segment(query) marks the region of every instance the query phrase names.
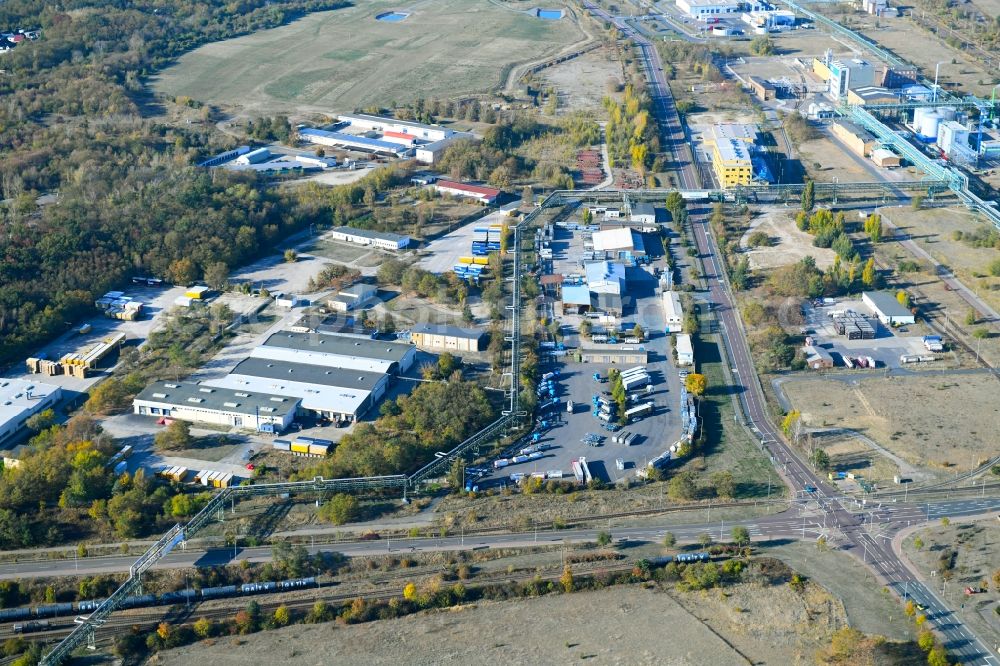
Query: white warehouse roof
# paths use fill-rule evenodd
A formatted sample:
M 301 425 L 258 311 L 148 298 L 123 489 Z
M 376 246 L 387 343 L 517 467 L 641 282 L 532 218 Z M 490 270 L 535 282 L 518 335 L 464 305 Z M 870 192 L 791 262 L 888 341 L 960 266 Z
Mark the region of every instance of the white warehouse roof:
M 632 251 L 635 247 L 634 231 L 626 226 L 621 228 L 611 229 L 595 232 L 592 236 L 594 251 L 616 251 L 625 250 Z
M 389 377 L 381 373 L 339 369 L 298 363 L 270 362 L 266 359 L 249 358 L 237 365 L 230 374 L 223 378 L 206 381 L 204 385 L 225 388 L 301 398 L 303 409 L 333 413 L 355 415 L 361 414 L 381 395 Z

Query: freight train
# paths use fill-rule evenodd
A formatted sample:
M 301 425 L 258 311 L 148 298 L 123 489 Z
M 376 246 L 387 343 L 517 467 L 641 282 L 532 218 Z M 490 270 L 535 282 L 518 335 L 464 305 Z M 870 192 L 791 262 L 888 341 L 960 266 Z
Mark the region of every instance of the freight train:
M 148 594 L 126 598 L 120 607 L 127 609 L 161 605 L 170 605 L 192 601 L 275 592 L 281 592 L 317 586 L 316 577 L 307 577 L 278 581 L 258 582 L 198 589 L 191 589 L 165 593 L 158 595 Z M 89 600 L 5 609 L 0 609 L 0 621 L 24 620 L 91 613 L 97 609 L 106 599 Z M 14 626 L 14 632 L 19 633 L 42 630 L 47 627 L 48 623 L 28 622 Z

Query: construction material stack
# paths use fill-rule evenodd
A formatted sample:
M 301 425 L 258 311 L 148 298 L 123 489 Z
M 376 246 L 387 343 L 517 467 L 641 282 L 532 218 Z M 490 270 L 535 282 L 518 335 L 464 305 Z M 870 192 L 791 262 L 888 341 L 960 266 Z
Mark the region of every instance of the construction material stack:
M 490 225 L 488 229 L 487 244 L 487 248 L 489 252 L 499 252 L 501 248 L 501 242 L 503 231 L 503 226 L 498 224 L 499 225 Z
M 477 256 L 484 256 L 488 255 L 489 251 L 488 247 L 489 243 L 489 229 L 485 227 L 475 227 L 474 232 L 472 246 L 472 253 Z
M 116 333 L 84 352 L 67 353 L 60 358 L 58 362 L 36 358 L 28 358 L 26 364 L 29 371 L 33 373 L 41 373 L 50 376 L 64 374 L 84 380 L 92 369 L 96 368 L 103 359 L 125 341 L 126 337 L 124 333 Z
M 488 264 L 488 258 L 484 256 L 466 257 L 458 258 L 458 263 L 452 268 L 457 276 L 473 283 L 478 283 L 479 279 L 487 268 Z

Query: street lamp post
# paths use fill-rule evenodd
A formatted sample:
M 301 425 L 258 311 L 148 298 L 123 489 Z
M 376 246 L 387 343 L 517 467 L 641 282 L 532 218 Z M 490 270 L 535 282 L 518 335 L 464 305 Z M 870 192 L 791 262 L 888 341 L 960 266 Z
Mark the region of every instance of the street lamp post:
M 933 88 L 932 101 L 936 103 L 937 99 L 939 86 L 938 84 L 939 70 L 941 64 L 946 64 L 946 61 L 942 61 L 935 64 L 935 75 Z

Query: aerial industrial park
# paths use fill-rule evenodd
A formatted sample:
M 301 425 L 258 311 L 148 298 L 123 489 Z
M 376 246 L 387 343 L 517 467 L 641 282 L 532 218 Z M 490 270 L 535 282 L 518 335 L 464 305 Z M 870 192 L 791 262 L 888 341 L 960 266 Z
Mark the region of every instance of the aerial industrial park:
M 1000 76 L 997 2 L 726 0 L 570 0 L 540 7 L 518 0 L 434 0 L 402 8 L 382 1 L 285 0 L 101 9 L 76 0 L 61 8 L 0 5 L 0 79 L 9 100 L 0 131 L 0 356 L 0 658 L 6 664 L 359 663 L 758 663 L 986 665 L 1000 664 L 1000 407 L 995 400 L 1000 360 Z

